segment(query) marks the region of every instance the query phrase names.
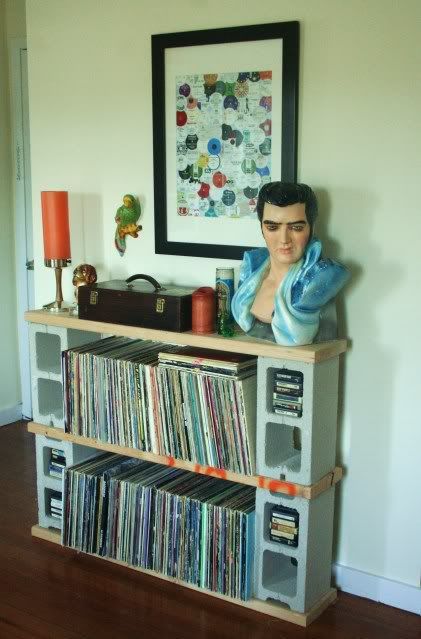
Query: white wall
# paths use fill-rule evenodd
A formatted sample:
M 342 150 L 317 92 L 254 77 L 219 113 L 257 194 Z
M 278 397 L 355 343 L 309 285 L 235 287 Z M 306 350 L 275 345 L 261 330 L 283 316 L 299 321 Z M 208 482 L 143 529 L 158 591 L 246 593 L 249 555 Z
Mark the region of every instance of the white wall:
M 340 564 L 413 586 L 419 585 L 421 522 L 419 497 L 421 433 L 418 408 L 421 310 L 417 282 L 421 261 L 419 246 L 421 232 L 419 192 L 421 127 L 419 112 L 421 100 L 421 2 L 384 0 L 341 2 L 334 0 L 269 0 L 265 3 L 185 0 L 152 3 L 138 0 L 74 0 L 70 2 L 27 0 L 35 257 L 42 264 L 39 192 L 45 189 L 64 189 L 70 192 L 73 265 L 86 260 L 98 266 L 101 279 L 124 277 L 135 272 L 148 272 L 165 281 L 200 285 L 212 284 L 218 260 L 154 255 L 150 34 L 295 19 L 301 23 L 298 176 L 319 191 L 322 211 L 319 232 L 330 255 L 339 258 L 352 267 L 353 279 L 342 299 L 343 333 L 350 337 L 350 349 L 343 363 L 339 456 L 347 474 L 339 490 L 336 559 Z M 114 214 L 125 191 L 139 194 L 144 208 L 142 238 L 129 241 L 128 253 L 122 260 L 113 248 Z M 51 300 L 54 292 L 53 273 L 41 266 L 35 271 L 37 306 Z M 64 274 L 66 298 L 71 298 L 71 269 Z
M 12 168 L 10 158 L 11 131 L 10 125 L 9 90 L 9 76 L 8 69 L 6 4 L 5 0 L 0 0 L 0 224 L 1 228 L 0 239 L 1 306 L 0 317 L 0 425 L 6 423 L 14 421 L 18 416 L 20 399 L 20 387 L 18 367 L 16 323 L 17 319 L 15 285 L 14 252 L 14 232 L 11 181 Z
M 26 35 L 26 15 L 25 0 L 5 0 L 6 10 L 6 19 L 7 35 L 9 40 L 15 38 L 24 38 Z

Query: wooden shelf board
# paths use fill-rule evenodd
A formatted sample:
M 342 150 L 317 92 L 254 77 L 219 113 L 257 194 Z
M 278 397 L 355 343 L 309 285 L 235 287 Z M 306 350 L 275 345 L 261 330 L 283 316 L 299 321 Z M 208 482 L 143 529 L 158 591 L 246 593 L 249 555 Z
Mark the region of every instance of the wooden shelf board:
M 307 626 L 321 614 L 329 605 L 335 601 L 337 597 L 337 593 L 336 589 L 331 588 L 307 613 L 301 613 L 290 610 L 281 604 L 255 599 L 254 598 L 247 601 L 243 601 L 204 589 L 172 577 L 167 576 L 151 570 L 132 566 L 124 562 L 95 555 L 89 555 L 95 558 L 105 560 L 137 571 L 190 589 L 203 594 L 212 596 L 225 601 L 231 603 L 268 615 L 290 622 L 303 627 Z M 42 540 L 61 545 L 61 535 L 59 530 L 50 528 L 46 529 L 34 524 L 31 530 L 33 536 Z M 80 552 L 66 546 L 63 547 L 73 552 Z
M 193 472 L 266 489 L 272 492 L 286 494 L 311 499 L 316 497 L 322 492 L 339 482 L 342 476 L 342 468 L 337 467 L 314 484 L 307 486 L 256 475 L 249 476 L 192 462 L 176 459 L 170 456 L 164 456 L 142 451 L 134 448 L 105 443 L 94 439 L 67 433 L 62 429 L 43 425 L 33 422 L 28 422 L 28 432 L 63 441 L 68 441 L 73 443 L 144 460 L 168 466 L 172 466 Z
M 344 339 L 302 346 L 288 347 L 262 340 L 256 340 L 243 333 L 227 338 L 217 334 L 199 335 L 189 332 L 181 333 L 80 319 L 68 314 L 57 314 L 44 310 L 35 310 L 25 312 L 25 319 L 32 323 L 56 326 L 104 334 L 110 334 L 135 338 L 139 338 L 200 347 L 281 359 L 299 361 L 314 364 L 334 357 L 346 351 L 348 342 Z

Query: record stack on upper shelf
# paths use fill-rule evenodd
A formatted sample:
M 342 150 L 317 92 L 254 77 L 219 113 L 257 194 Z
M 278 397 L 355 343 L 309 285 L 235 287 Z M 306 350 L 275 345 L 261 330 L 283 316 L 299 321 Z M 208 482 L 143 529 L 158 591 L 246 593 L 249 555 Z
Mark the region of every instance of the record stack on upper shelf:
M 148 340 L 134 340 L 118 337 L 113 337 L 62 352 L 65 399 L 65 423 L 67 432 L 97 439 L 106 442 L 207 465 L 249 475 L 255 472 L 256 377 L 257 357 L 214 352 L 210 353 L 197 349 L 182 348 Z

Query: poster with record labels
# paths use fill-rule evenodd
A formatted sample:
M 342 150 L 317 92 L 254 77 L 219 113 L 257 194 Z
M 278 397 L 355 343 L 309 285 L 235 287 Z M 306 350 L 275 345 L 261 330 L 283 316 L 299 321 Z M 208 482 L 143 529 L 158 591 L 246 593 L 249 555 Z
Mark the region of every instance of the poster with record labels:
M 260 187 L 267 182 L 277 180 L 295 181 L 296 177 L 298 62 L 299 32 L 297 21 L 252 26 L 157 35 L 152 36 L 155 232 L 155 253 L 234 259 L 242 259 L 244 250 L 263 245 L 256 210 L 257 198 Z

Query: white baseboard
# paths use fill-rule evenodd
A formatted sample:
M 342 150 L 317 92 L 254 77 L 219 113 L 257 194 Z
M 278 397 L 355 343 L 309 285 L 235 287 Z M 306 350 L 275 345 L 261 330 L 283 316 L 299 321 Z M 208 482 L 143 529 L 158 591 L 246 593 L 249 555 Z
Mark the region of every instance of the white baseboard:
M 370 574 L 338 564 L 333 564 L 333 573 L 337 588 L 345 592 L 370 599 L 391 606 L 421 615 L 421 589 L 413 586 Z
M 14 422 L 22 419 L 22 404 L 20 403 L 15 406 L 10 407 L 5 409 L 0 409 L 0 427 Z

